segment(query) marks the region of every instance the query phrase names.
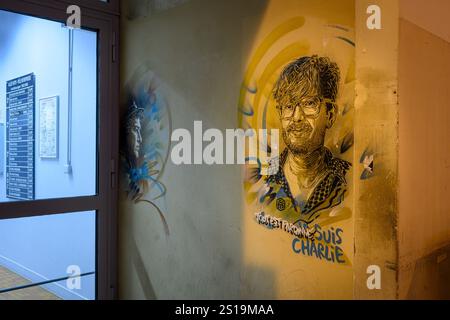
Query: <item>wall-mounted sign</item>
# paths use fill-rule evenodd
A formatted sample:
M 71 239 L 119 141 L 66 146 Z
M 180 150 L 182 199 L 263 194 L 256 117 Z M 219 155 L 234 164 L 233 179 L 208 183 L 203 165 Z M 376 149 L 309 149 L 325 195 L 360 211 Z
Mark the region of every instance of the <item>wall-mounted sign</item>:
M 23 200 L 33 200 L 35 197 L 35 132 L 34 128 L 35 118 L 35 77 L 33 73 L 25 76 L 11 80 L 7 82 L 6 107 L 6 192 L 8 198 Z
M 56 97 L 52 97 L 41 99 L 39 103 L 39 154 L 41 158 L 54 159 L 58 158 L 58 146 L 59 124 L 58 118 L 59 116 L 59 96 L 54 96 Z

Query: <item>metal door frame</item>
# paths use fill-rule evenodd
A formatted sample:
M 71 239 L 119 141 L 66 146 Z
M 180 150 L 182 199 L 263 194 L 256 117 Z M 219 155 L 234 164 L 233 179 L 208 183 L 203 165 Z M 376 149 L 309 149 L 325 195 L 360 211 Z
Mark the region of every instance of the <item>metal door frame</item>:
M 6 219 L 41 216 L 88 211 L 96 211 L 96 298 L 100 300 L 117 299 L 117 212 L 118 190 L 119 134 L 119 17 L 119 0 L 111 0 L 107 2 L 88 0 L 0 0 L 0 9 L 65 23 L 68 17 L 66 12 L 69 5 L 78 5 L 81 9 L 81 21 L 82 27 L 96 31 L 98 36 L 98 89 L 97 93 L 98 101 L 98 124 L 97 151 L 98 159 L 97 180 L 98 192 L 95 196 L 16 202 L 0 203 L 0 220 Z

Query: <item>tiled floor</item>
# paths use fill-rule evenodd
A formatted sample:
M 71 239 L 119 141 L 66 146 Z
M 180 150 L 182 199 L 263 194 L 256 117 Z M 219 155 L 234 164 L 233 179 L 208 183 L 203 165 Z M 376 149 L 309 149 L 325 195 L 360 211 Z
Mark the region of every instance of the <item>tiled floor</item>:
M 48 291 L 40 287 L 31 288 L 0 294 L 0 300 L 62 300 L 56 296 Z M 1 266 L 0 267 L 0 289 L 4 289 L 28 284 L 31 282 Z

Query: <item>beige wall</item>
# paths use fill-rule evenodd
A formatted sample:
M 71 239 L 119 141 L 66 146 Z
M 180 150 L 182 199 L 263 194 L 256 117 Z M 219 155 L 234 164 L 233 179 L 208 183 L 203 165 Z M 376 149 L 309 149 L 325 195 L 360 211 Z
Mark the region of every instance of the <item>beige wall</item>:
M 169 161 L 162 179 L 168 190 L 163 205 L 171 234 L 167 237 L 158 215 L 151 207 L 142 204 L 134 205 L 122 198 L 120 205 L 120 297 L 128 299 L 270 298 L 321 299 L 337 298 L 376 299 L 450 297 L 446 284 L 450 278 L 449 254 L 450 230 L 449 206 L 446 201 L 449 177 L 448 149 L 444 143 L 448 137 L 449 99 L 450 50 L 445 29 L 431 19 L 425 20 L 404 1 L 390 0 L 372 0 L 342 1 L 275 0 L 223 1 L 200 0 L 174 1 L 164 7 L 156 5 L 158 1 L 123 1 L 122 40 L 122 79 L 124 88 L 136 69 L 145 64 L 158 76 L 172 114 L 173 128 L 186 128 L 192 131 L 194 120 L 202 120 L 205 128 L 233 129 L 238 126 L 238 107 L 242 82 L 260 44 L 277 26 L 294 17 L 305 16 L 310 23 L 306 29 L 282 38 L 267 50 L 273 55 L 289 45 L 292 39 L 308 39 L 295 49 L 311 53 L 322 45 L 328 46 L 330 34 L 320 31 L 319 25 L 344 25 L 349 27 L 357 49 L 338 49 L 332 45 L 324 53 L 331 54 L 348 72 L 344 85 L 356 86 L 353 114 L 355 146 L 345 159 L 353 163 L 351 194 L 346 205 L 351 217 L 339 224 L 346 233 L 345 249 L 351 264 L 338 266 L 292 253 L 292 239 L 288 234 L 269 232 L 255 223 L 245 199 L 241 168 L 237 166 L 175 166 Z M 382 30 L 368 30 L 366 8 L 377 3 L 382 9 Z M 368 290 L 366 268 L 371 265 L 381 266 L 382 290 Z M 359 159 L 366 150 L 374 156 L 374 176 L 368 179 L 360 179 L 364 168 Z M 352 67 L 345 58 L 355 54 L 355 77 L 350 77 Z M 436 34 L 432 34 L 406 20 L 413 21 Z M 139 9 L 129 14 L 129 5 Z M 331 147 L 335 141 L 332 137 L 327 142 Z M 400 10 L 405 19 L 399 20 Z
M 120 297 L 128 299 L 202 299 L 239 298 L 242 245 L 241 220 L 241 169 L 237 166 L 175 166 L 169 159 L 162 181 L 167 187 L 164 210 L 171 234 L 167 237 L 158 215 L 150 206 L 144 204 L 134 205 L 122 198 L 120 210 Z M 125 84 L 137 68 L 146 63 L 159 78 L 172 115 L 173 129 L 185 128 L 193 132 L 194 120 L 202 120 L 204 128 L 217 128 L 223 130 L 236 127 L 238 94 L 244 67 L 245 58 L 261 17 L 265 13 L 266 1 L 225 1 L 193 0 L 162 10 L 150 11 L 133 20 L 127 20 L 128 1 L 124 2 L 122 26 L 122 79 Z M 263 284 L 259 290 L 265 291 Z
M 176 166 L 169 160 L 162 179 L 168 190 L 163 207 L 170 230 L 170 236 L 166 236 L 159 217 L 151 207 L 144 204 L 133 205 L 122 196 L 120 204 L 120 249 L 119 254 L 120 298 L 132 299 L 286 298 L 306 299 L 315 298 L 352 298 L 352 264 L 341 266 L 309 257 L 301 257 L 292 251 L 292 235 L 269 232 L 252 220 L 253 215 L 245 210 L 242 173 L 240 166 Z M 346 33 L 353 42 L 354 0 L 299 1 L 295 0 L 238 0 L 216 1 L 207 0 L 173 1 L 173 5 L 163 8 L 156 6 L 156 1 L 123 1 L 122 38 L 122 79 L 124 88 L 136 69 L 145 63 L 159 78 L 172 114 L 173 128 L 186 128 L 192 131 L 194 120 L 202 120 L 204 127 L 222 129 L 238 127 L 238 104 L 242 82 L 255 51 L 263 39 L 279 25 L 294 17 L 303 16 L 308 18 L 307 28 L 284 37 L 268 51 L 275 54 L 291 41 L 305 41 L 313 48 L 329 48 L 328 50 L 308 51 L 304 54 L 328 53 L 343 66 L 343 82 L 347 87 L 347 97 L 353 98 L 353 75 L 351 68 L 355 49 L 344 41 L 337 39 L 332 32 L 345 32 L 327 25 L 339 25 L 347 27 Z M 353 237 L 352 198 L 349 192 L 350 217 L 341 225 L 345 230 L 345 254 L 352 260 Z M 353 162 L 352 149 L 346 156 Z M 136 6 L 137 10 L 129 11 L 129 6 Z
M 316 299 L 351 299 L 353 288 L 353 217 L 352 213 L 353 201 L 353 169 L 346 175 L 349 182 L 348 192 L 342 205 L 324 212 L 321 216 L 325 219 L 318 223 L 324 232 L 342 229 L 343 242 L 339 246 L 346 257 L 347 262 L 342 264 L 319 258 L 313 254 L 294 253 L 293 246 L 300 250 L 302 243 L 294 243 L 295 237 L 281 230 L 269 230 L 256 222 L 255 213 L 262 211 L 267 215 L 278 217 L 279 211 L 260 204 L 256 192 L 255 184 L 250 184 L 243 192 L 246 198 L 242 219 L 243 259 L 241 294 L 243 298 Z M 268 39 L 268 35 L 279 26 L 295 17 L 303 17 L 304 25 L 278 39 L 271 46 L 264 55 L 250 81 L 261 86 L 263 81 L 260 75 L 266 72 L 278 53 L 285 52 L 293 54 L 283 61 L 283 66 L 302 56 L 316 54 L 329 57 L 340 66 L 341 79 L 338 102 L 340 110 L 337 121 L 327 133 L 325 144 L 336 157 L 354 163 L 353 147 L 343 154 L 339 152 L 342 140 L 347 133 L 353 133 L 354 99 L 354 46 L 337 37 L 344 37 L 354 43 L 354 1 L 271 0 L 268 5 L 266 12 L 260 23 L 258 34 L 253 43 L 253 49 L 247 60 L 247 65 L 252 65 L 259 47 Z M 262 128 L 262 104 L 253 106 L 256 115 L 243 117 L 243 125 L 248 124 L 253 128 Z M 275 106 L 268 100 L 267 124 L 269 128 L 280 128 L 279 121 Z M 269 95 L 273 85 L 269 79 L 269 84 L 259 89 L 268 90 L 265 94 Z M 276 80 L 281 70 L 279 69 L 272 75 L 272 81 Z M 343 109 L 347 104 L 348 112 L 343 116 Z M 289 50 L 292 45 L 297 45 L 301 48 Z M 261 285 L 267 286 L 267 290 L 261 291 Z M 248 101 L 252 101 L 252 95 L 247 95 Z M 331 26 L 340 26 L 346 30 L 340 29 Z M 324 246 L 332 248 L 333 244 Z M 332 218 L 326 217 L 328 213 Z
M 450 1 L 446 0 L 400 0 L 400 17 L 415 24 L 421 28 L 443 39 L 448 42 L 450 42 L 450 20 L 447 18 L 450 11 Z
M 450 205 L 448 201 L 450 182 L 450 151 L 448 147 L 450 112 L 450 93 L 449 89 L 450 77 L 450 43 L 409 21 L 402 19 L 400 31 L 399 77 L 400 101 L 400 209 L 399 232 L 400 260 L 399 287 L 400 298 L 446 298 L 450 298 L 450 290 L 448 286 L 450 279 Z M 407 12 L 412 9 L 403 9 Z
M 357 163 L 357 174 L 355 174 L 355 256 L 354 279 L 354 299 L 395 299 L 397 295 L 396 277 L 397 273 L 397 238 L 396 231 L 398 210 L 397 206 L 398 192 L 398 150 L 397 127 L 398 121 L 397 90 L 398 82 L 397 74 L 398 52 L 398 1 L 386 0 L 371 1 L 367 0 L 358 0 L 356 9 L 359 14 L 356 15 L 356 78 L 355 157 L 361 157 L 366 149 L 374 156 L 374 176 L 366 180 L 359 179 L 364 166 Z M 366 8 L 373 4 L 379 5 L 382 13 L 382 30 L 368 30 L 366 23 Z M 381 272 L 381 290 L 368 290 L 366 283 L 368 277 L 367 268 L 372 265 L 380 266 Z

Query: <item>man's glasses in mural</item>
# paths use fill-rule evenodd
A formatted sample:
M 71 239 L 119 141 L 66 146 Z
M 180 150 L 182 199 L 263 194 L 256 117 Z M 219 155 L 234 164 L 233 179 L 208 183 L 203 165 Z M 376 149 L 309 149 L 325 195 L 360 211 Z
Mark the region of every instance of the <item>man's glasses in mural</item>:
M 293 117 L 295 113 L 296 108 L 300 108 L 305 117 L 312 118 L 316 118 L 320 115 L 321 106 L 325 103 L 329 103 L 334 104 L 335 102 L 330 99 L 323 98 L 319 97 L 313 97 L 309 98 L 305 98 L 296 103 L 288 102 L 287 103 L 276 107 L 281 111 L 281 115 L 283 119 L 289 119 Z

